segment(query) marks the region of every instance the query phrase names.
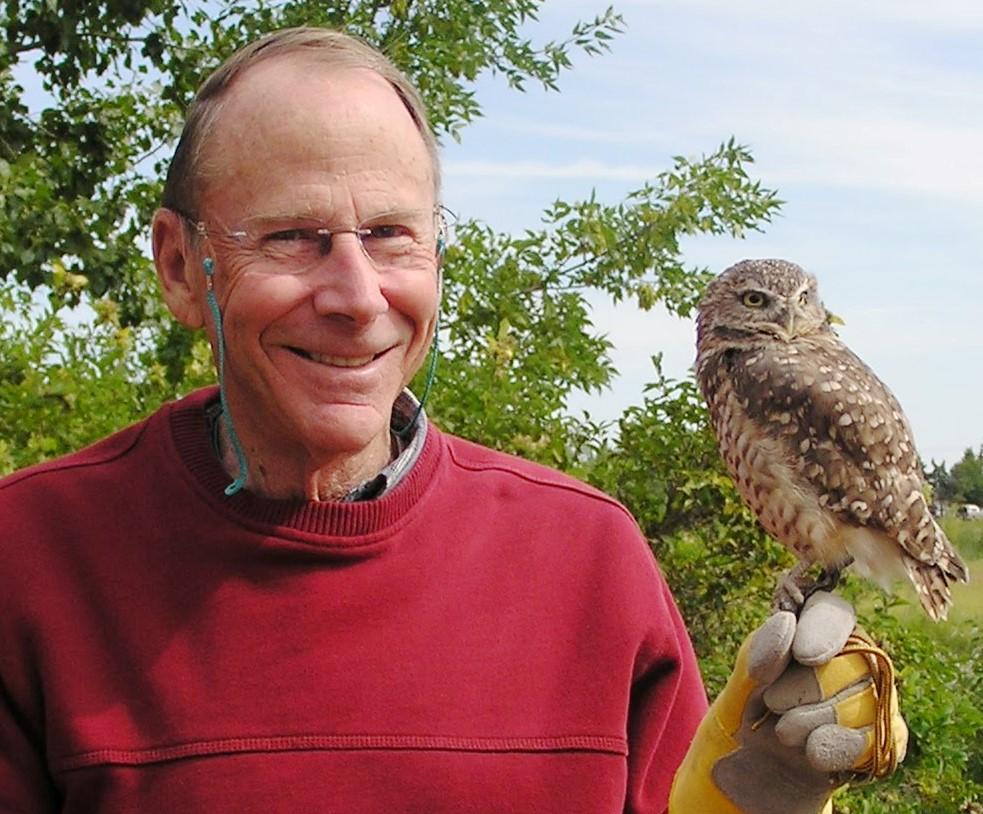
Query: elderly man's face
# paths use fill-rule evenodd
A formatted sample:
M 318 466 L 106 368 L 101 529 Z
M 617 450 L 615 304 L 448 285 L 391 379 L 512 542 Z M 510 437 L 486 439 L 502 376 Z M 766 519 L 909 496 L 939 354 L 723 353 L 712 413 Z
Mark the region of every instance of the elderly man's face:
M 333 230 L 345 230 L 389 212 L 432 213 L 435 203 L 432 165 L 422 139 L 403 104 L 385 80 L 368 70 L 328 69 L 308 60 L 288 57 L 265 62 L 249 70 L 232 89 L 205 151 L 207 175 L 198 215 L 210 229 L 204 250 L 215 259 L 215 291 L 223 314 L 226 349 L 226 384 L 230 406 L 250 456 L 253 447 L 321 464 L 339 456 L 389 448 L 388 427 L 393 401 L 425 359 L 438 305 L 437 260 L 432 250 L 417 262 L 388 269 L 372 263 L 351 233 L 336 235 L 317 263 L 285 274 L 279 246 L 290 243 L 294 224 L 310 218 Z M 260 252 L 251 242 L 223 236 L 258 222 L 278 224 L 275 238 Z M 205 291 L 196 292 L 203 309 Z

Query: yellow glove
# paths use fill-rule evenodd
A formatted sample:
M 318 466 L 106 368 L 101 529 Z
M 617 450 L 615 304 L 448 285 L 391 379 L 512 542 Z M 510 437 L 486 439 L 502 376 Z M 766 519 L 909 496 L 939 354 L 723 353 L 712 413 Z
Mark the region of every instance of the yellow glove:
M 669 808 L 670 814 L 808 814 L 831 810 L 830 796 L 837 787 L 853 779 L 870 779 L 889 776 L 906 753 L 908 730 L 899 712 L 890 658 L 855 628 L 855 611 L 845 600 L 824 591 L 811 595 L 798 617 L 784 610 L 774 614 L 743 643 L 732 676 L 702 722 L 674 781 Z

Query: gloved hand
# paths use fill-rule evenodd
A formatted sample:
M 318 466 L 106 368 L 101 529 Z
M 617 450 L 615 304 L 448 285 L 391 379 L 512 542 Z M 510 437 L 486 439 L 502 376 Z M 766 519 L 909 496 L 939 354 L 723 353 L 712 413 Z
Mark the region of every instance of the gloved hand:
M 670 799 L 669 814 L 816 814 L 828 806 L 833 790 L 849 780 L 889 776 L 904 755 L 909 731 L 899 713 L 892 665 L 887 655 L 856 630 L 853 606 L 834 594 L 819 591 L 809 598 L 798 617 L 786 610 L 775 613 L 743 643 L 732 676 L 702 722 L 675 779 Z

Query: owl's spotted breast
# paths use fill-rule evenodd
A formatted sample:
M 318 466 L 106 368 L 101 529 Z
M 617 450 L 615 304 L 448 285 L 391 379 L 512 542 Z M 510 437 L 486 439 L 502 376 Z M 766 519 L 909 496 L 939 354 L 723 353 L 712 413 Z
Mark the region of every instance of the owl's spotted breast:
M 831 567 L 840 565 L 850 557 L 835 538 L 833 522 L 803 474 L 801 460 L 785 432 L 790 424 L 777 418 L 770 427 L 751 418 L 751 396 L 735 389 L 726 364 L 710 366 L 700 377 L 701 388 L 707 401 L 722 456 L 740 494 L 752 509 L 767 532 L 805 561 Z M 736 361 L 731 356 L 726 362 Z

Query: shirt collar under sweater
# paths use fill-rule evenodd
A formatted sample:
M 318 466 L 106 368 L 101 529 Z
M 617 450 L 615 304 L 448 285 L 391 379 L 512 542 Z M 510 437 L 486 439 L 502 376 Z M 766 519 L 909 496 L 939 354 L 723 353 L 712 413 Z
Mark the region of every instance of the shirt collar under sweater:
M 412 467 L 424 446 L 427 430 L 426 415 L 420 403 L 408 389 L 403 389 L 394 403 L 390 426 L 391 443 L 394 457 L 380 472 L 352 489 L 339 500 L 346 502 L 352 502 L 376 499 L 383 496 L 397 485 Z M 219 435 L 219 423 L 222 413 L 221 399 L 217 398 L 205 405 L 204 412 L 213 449 L 217 457 L 221 458 Z
M 422 412 L 417 419 L 417 426 L 405 449 L 381 472 L 387 476 L 387 485 L 381 494 L 370 500 L 339 501 L 277 500 L 262 497 L 245 490 L 230 496 L 223 494 L 229 478 L 215 456 L 207 424 L 201 417 L 206 405 L 217 397 L 217 387 L 200 390 L 169 406 L 169 427 L 177 456 L 202 490 L 207 501 L 223 514 L 234 515 L 237 520 L 245 520 L 278 527 L 278 532 L 294 531 L 304 535 L 310 534 L 343 537 L 356 537 L 382 532 L 414 506 L 428 488 L 435 474 L 442 446 L 433 428 L 429 426 Z M 409 412 L 408 418 L 416 408 L 416 400 L 404 401 L 402 395 L 398 402 L 401 413 Z

